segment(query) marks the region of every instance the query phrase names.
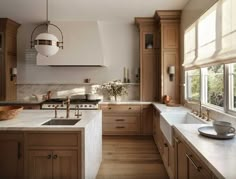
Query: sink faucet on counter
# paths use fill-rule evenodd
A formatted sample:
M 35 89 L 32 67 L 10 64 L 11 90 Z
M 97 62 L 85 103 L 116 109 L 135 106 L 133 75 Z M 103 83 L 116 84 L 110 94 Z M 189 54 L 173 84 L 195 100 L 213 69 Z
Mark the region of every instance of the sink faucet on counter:
M 70 98 L 68 95 L 67 98 L 64 102 L 63 100 L 63 105 L 66 104 L 66 118 L 69 118 L 70 114 Z

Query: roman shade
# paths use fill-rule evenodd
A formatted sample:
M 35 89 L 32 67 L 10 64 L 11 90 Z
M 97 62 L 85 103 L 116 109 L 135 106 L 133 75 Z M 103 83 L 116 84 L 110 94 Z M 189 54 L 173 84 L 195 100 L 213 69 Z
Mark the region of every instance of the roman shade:
M 184 38 L 184 61 L 183 66 L 187 69 L 192 69 L 200 67 L 209 66 L 217 64 L 224 64 L 229 63 L 236 62 L 236 0 L 220 0 L 203 14 L 198 20 L 185 31 Z

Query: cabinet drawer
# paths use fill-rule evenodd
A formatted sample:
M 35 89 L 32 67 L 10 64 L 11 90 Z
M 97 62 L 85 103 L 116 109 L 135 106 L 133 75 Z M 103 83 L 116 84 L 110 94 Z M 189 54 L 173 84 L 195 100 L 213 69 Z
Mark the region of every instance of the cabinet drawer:
M 112 112 L 113 113 L 118 113 L 122 112 L 129 113 L 139 113 L 141 109 L 140 106 L 141 105 L 102 105 L 101 108 L 103 112 L 108 113 Z
M 194 172 L 195 173 L 199 174 L 198 175 L 199 177 L 200 175 L 202 179 L 205 179 L 212 178 L 211 172 L 208 168 L 194 153 L 191 149 L 187 147 L 186 154 L 186 158 L 188 162 L 188 174 L 191 176 L 195 176 Z
M 79 134 L 73 133 L 74 134 L 70 133 L 29 133 L 31 134 L 27 134 L 28 145 L 31 147 L 40 146 L 51 146 L 55 147 L 55 146 L 59 147 L 64 146 L 69 147 L 73 147 L 78 146 Z
M 110 123 L 116 124 L 125 123 L 138 123 L 140 118 L 139 116 L 126 116 L 118 115 L 120 116 L 116 115 L 118 116 L 104 116 L 103 119 L 103 124 Z
M 138 124 L 126 124 L 128 123 L 120 124 L 109 124 L 105 123 L 104 125 L 103 123 L 103 133 L 106 134 L 136 134 L 140 132 L 140 128 Z

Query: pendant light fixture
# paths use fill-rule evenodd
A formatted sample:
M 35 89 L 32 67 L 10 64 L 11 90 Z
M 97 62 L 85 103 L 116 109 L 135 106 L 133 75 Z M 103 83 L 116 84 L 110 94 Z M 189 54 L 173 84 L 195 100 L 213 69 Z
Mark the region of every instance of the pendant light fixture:
M 50 22 L 48 19 L 48 0 L 46 0 L 46 22 L 37 26 L 36 26 L 31 35 L 31 48 L 35 47 L 36 51 L 40 54 L 47 57 L 54 55 L 59 51 L 59 47 L 63 49 L 63 36 L 62 32 L 59 27 L 54 24 L 50 23 Z M 56 36 L 50 33 L 49 32 L 49 26 L 52 26 L 59 30 L 59 33 L 60 31 L 62 41 L 60 42 Z M 34 34 L 37 29 L 42 26 L 46 26 L 46 32 L 38 34 L 34 41 L 33 38 Z

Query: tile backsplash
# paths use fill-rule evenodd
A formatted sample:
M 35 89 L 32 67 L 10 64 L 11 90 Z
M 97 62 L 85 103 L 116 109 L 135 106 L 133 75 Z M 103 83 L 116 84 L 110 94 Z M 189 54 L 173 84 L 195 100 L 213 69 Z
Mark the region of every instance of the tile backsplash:
M 17 99 L 20 100 L 28 100 L 35 97 L 32 96 L 36 95 L 41 96 L 47 94 L 48 90 L 52 92 L 52 98 L 57 97 L 64 97 L 70 95 L 84 94 L 91 93 L 96 93 L 96 86 L 98 85 L 92 84 L 17 84 Z M 139 100 L 140 96 L 139 87 L 139 85 L 135 84 L 133 85 L 128 85 L 128 95 L 122 97 L 122 100 Z M 104 100 L 108 100 L 109 98 L 107 95 L 103 95 L 100 93 Z

